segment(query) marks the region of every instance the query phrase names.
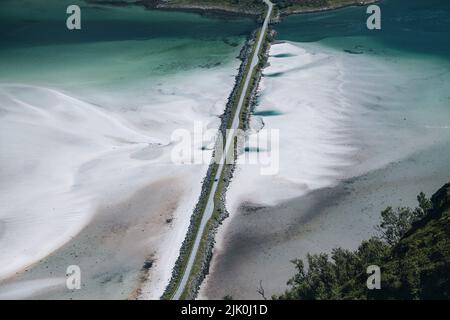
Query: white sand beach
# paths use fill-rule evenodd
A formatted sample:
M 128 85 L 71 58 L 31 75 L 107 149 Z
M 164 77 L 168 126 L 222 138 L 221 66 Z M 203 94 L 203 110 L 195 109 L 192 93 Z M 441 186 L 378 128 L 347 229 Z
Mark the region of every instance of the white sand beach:
M 396 205 L 397 199 L 406 199 L 401 204 L 414 205 L 414 196 L 421 191 L 432 192 L 448 179 L 450 171 L 445 169 L 446 156 L 427 156 L 428 151 L 437 146 L 445 151 L 449 141 L 450 110 L 444 93 L 449 91 L 449 75 L 436 60 L 421 59 L 420 55 L 397 59 L 395 51 L 379 55 L 349 53 L 314 43 L 283 42 L 275 44 L 270 49 L 269 64 L 264 70 L 260 88 L 261 96 L 253 117 L 264 124 L 263 129 L 279 129 L 280 171 L 272 176 L 261 175 L 259 165 L 238 164 L 227 194 L 227 207 L 231 215 L 218 230 L 211 271 L 202 286 L 199 298 L 221 298 L 227 294 L 237 298 L 261 298 L 256 291 L 260 280 L 264 281 L 267 294 L 281 293 L 293 271 L 290 260 L 314 252 L 328 251 L 337 246 L 353 247 L 374 232 L 373 227 L 378 221 L 380 211 L 387 205 Z M 355 189 L 348 195 L 347 182 L 368 180 L 368 174 L 375 183 L 355 183 Z M 401 164 L 395 167 L 397 180 L 384 180 L 393 174 L 392 165 Z M 408 171 L 417 177 L 404 185 L 409 176 Z
M 201 182 L 206 173 L 207 165 L 175 165 L 170 156 L 172 146 L 171 135 L 175 129 L 193 130 L 195 121 L 200 122 L 204 128 L 217 128 L 220 122 L 218 116 L 223 112 L 228 95 L 232 88 L 238 60 L 228 65 L 210 70 L 198 70 L 179 76 L 167 77 L 156 86 L 149 82 L 147 93 L 140 92 L 141 87 L 110 93 L 96 89 L 95 94 L 89 95 L 84 92 L 81 98 L 62 89 L 25 84 L 0 83 L 0 221 L 1 261 L 8 261 L 0 266 L 0 293 L 2 297 L 29 298 L 36 294 L 51 298 L 52 292 L 45 289 L 65 274 L 65 268 L 72 264 L 81 265 L 85 282 L 99 283 L 94 279 L 100 274 L 113 274 L 128 266 L 130 271 L 122 271 L 126 288 L 135 286 L 133 297 L 159 299 L 168 281 L 181 244 L 185 236 L 191 214 L 200 194 Z M 99 290 L 98 286 L 82 292 L 81 298 L 123 298 L 127 290 Z M 153 262 L 148 274 L 137 273 L 148 259 Z M 58 283 L 56 298 L 64 298 L 65 283 Z M 205 157 L 211 156 L 211 151 L 204 149 Z M 53 281 L 37 281 L 44 277 Z M 138 284 L 147 279 L 146 285 Z
M 376 57 L 339 52 L 312 44 L 297 44 L 287 42 L 273 45 L 270 51 L 269 65 L 265 70 L 260 88 L 261 96 L 254 118 L 261 118 L 265 129 L 280 129 L 280 172 L 272 177 L 259 174 L 260 168 L 253 165 L 241 165 L 227 196 L 228 207 L 233 210 L 237 204 L 245 201 L 272 204 L 318 189 L 335 185 L 341 179 L 361 175 L 401 159 L 441 141 L 446 141 L 450 138 L 445 133 L 450 113 L 439 100 L 441 96 L 422 95 L 419 89 L 427 81 L 427 85 L 438 91 L 448 84 L 439 82 L 439 77 L 432 85 L 428 79 L 440 73 L 439 65 L 428 64 L 416 69 L 409 68 L 420 60 L 405 61 L 400 64 Z M 416 107 L 426 103 L 428 109 Z M 266 112 L 275 115 L 261 116 Z M 422 69 L 427 69 L 425 76 Z M 439 112 L 429 112 L 434 109 Z

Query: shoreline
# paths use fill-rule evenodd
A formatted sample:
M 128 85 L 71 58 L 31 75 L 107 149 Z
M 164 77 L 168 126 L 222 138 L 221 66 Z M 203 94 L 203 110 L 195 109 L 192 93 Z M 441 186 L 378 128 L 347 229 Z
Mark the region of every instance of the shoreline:
M 274 206 L 261 206 L 255 203 L 242 206 L 232 213 L 233 216 L 222 225 L 217 237 L 210 274 L 203 283 L 198 296 L 198 300 L 221 299 L 226 295 L 231 295 L 235 299 L 263 299 L 257 291 L 261 279 L 266 279 L 261 283 L 269 298 L 272 294 L 280 294 L 287 288 L 286 283 L 295 273 L 295 267 L 289 261 L 296 258 L 305 258 L 307 253 L 329 252 L 337 246 L 344 246 L 353 249 L 371 232 L 375 232 L 373 227 L 379 222 L 380 212 L 388 206 L 413 206 L 416 202 L 415 196 L 421 191 L 429 195 L 446 177 L 438 178 L 431 167 L 421 169 L 417 177 L 408 177 L 403 180 L 399 179 L 407 169 L 420 167 L 411 159 L 418 159 L 419 164 L 433 161 L 439 168 L 443 169 L 448 158 L 433 157 L 433 151 L 441 152 L 446 149 L 441 145 L 432 147 L 401 161 L 392 163 L 387 166 L 356 177 L 345 179 L 335 186 L 314 191 L 306 195 L 282 202 Z M 281 220 L 271 217 L 273 211 L 280 212 Z M 361 225 L 361 230 L 354 232 L 355 224 Z M 276 270 L 268 279 L 269 270 Z M 345 234 L 343 238 L 336 236 L 340 233 Z M 276 260 L 284 261 L 281 266 Z
M 145 4 L 145 1 L 138 1 L 135 3 L 141 2 L 148 9 L 194 12 L 201 13 L 221 14 L 234 16 L 261 17 L 264 13 L 264 11 L 260 12 L 254 11 L 245 11 L 247 12 L 240 11 L 239 7 L 233 8 L 229 8 L 217 6 L 210 6 L 203 4 L 204 5 L 188 4 L 183 5 L 177 4 L 163 4 L 159 3 L 152 7 Z M 352 3 L 313 8 L 302 8 L 282 10 L 276 7 L 276 11 L 272 19 L 276 19 L 278 16 L 283 17 L 296 14 L 315 13 L 340 9 L 355 6 L 363 6 L 373 4 L 377 2 L 381 2 L 383 0 L 359 0 Z
M 90 4 L 121 7 L 126 6 L 142 6 L 147 10 L 174 11 L 199 14 L 203 16 L 216 16 L 224 18 L 245 17 L 254 18 L 258 20 L 262 19 L 265 10 L 259 11 L 255 11 L 249 10 L 243 11 L 238 7 L 211 6 L 206 4 L 172 4 L 162 3 L 161 0 L 137 0 L 133 2 L 121 1 L 109 1 L 85 0 Z M 279 23 L 282 17 L 286 17 L 291 15 L 317 13 L 341 9 L 354 6 L 359 7 L 381 2 L 383 0 L 360 0 L 352 3 L 314 8 L 295 8 L 291 10 L 287 9 L 281 10 L 276 6 L 270 23 Z
M 198 295 L 205 278 L 210 273 L 210 264 L 213 258 L 213 252 L 216 241 L 216 236 L 219 227 L 229 215 L 226 205 L 226 192 L 233 176 L 235 164 L 224 170 L 220 180 L 223 180 L 223 186 L 217 190 L 215 197 L 220 200 L 211 219 L 208 223 L 201 237 L 201 247 L 197 253 L 194 264 L 195 274 L 190 276 L 181 299 L 195 299 Z M 196 207 L 191 217 L 191 222 L 185 239 L 182 244 L 179 256 L 172 271 L 172 276 L 161 299 L 171 299 L 178 286 L 180 278 L 184 274 L 185 262 L 190 256 L 189 252 L 194 240 L 198 235 L 200 223 L 203 217 L 202 213 L 205 209 L 205 200 L 210 197 L 211 180 L 216 174 L 217 166 L 211 164 L 202 183 L 202 190 Z M 244 77 L 251 53 L 251 48 L 258 33 L 254 31 L 242 49 L 240 56 L 242 61 L 233 90 L 230 94 L 227 105 L 221 118 L 220 130 L 222 134 L 227 125 L 232 114 L 232 107 Z M 253 76 L 255 82 L 248 98 L 248 106 L 242 110 L 241 118 L 243 122 L 241 125 L 244 129 L 248 128 L 251 113 L 255 106 L 255 99 L 258 92 L 259 84 L 264 66 L 268 61 L 270 43 L 274 41 L 274 29 L 269 29 L 264 42 L 261 55 L 262 64 Z M 227 16 L 235 16 L 235 12 L 224 9 L 220 10 L 203 6 L 178 6 L 174 5 L 169 7 L 157 6 L 149 9 L 196 12 L 203 14 L 226 13 Z M 280 22 L 279 12 L 274 12 L 268 23 Z M 259 20 L 263 17 L 264 12 L 255 14 Z M 329 7 L 319 11 L 335 9 Z
M 434 135 L 442 135 L 423 128 L 431 123 L 438 127 L 442 120 L 426 117 L 409 100 L 410 94 L 391 94 L 391 89 L 396 85 L 403 88 L 427 87 L 423 84 L 414 84 L 409 80 L 419 74 L 425 78 L 423 70 L 434 70 L 431 65 L 427 68 L 422 56 L 415 58 L 422 62 L 408 61 L 411 57 L 394 62 L 386 57 L 387 62 L 379 57 L 370 63 L 364 63 L 364 55 L 350 55 L 341 48 L 316 49 L 316 44 L 298 41 L 300 49 L 310 48 L 309 52 L 320 61 L 335 61 L 318 56 L 331 52 L 333 57 L 347 57 L 338 61 L 333 74 L 323 72 L 334 66 L 314 64 L 307 56 L 297 59 L 314 68 L 302 68 L 290 60 L 302 53 L 289 50 L 275 50 L 270 69 L 265 71 L 267 86 L 270 90 L 266 102 L 262 96 L 261 111 L 274 109 L 280 113 L 265 123 L 269 126 L 288 113 L 292 117 L 294 112 L 279 105 L 286 105 L 289 99 L 301 98 L 305 109 L 315 101 L 320 101 L 319 106 L 324 105 L 328 93 L 349 92 L 340 98 L 330 100 L 330 107 L 338 100 L 344 102 L 343 107 L 348 106 L 347 101 L 364 109 L 346 112 L 346 108 L 339 108 L 339 121 L 345 115 L 351 115 L 355 123 L 357 142 L 364 136 L 367 140 L 349 160 L 360 163 L 359 167 L 349 164 L 351 168 L 339 185 L 317 191 L 308 195 L 280 201 L 274 204 L 260 203 L 268 198 L 263 192 L 270 188 L 267 183 L 255 183 L 261 187 L 251 188 L 245 182 L 252 180 L 250 174 L 243 176 L 244 170 L 238 170 L 231 189 L 232 201 L 227 203 L 231 215 L 219 231 L 210 273 L 200 290 L 199 299 L 219 299 L 229 294 L 236 299 L 254 299 L 261 298 L 256 291 L 261 279 L 266 279 L 262 284 L 269 297 L 271 293 L 282 292 L 286 282 L 295 273 L 288 261 L 305 255 L 309 252 L 324 252 L 332 249 L 335 243 L 344 248 L 359 243 L 368 227 L 376 224 L 380 211 L 390 205 L 414 204 L 414 197 L 421 191 L 432 192 L 447 180 L 436 183 L 445 169 L 445 155 L 434 156 L 440 148 Z M 325 140 L 350 145 L 353 138 L 343 136 L 346 126 L 342 124 L 339 136 Z M 430 135 L 429 144 L 413 138 L 407 138 L 417 142 L 407 147 L 403 136 L 413 137 L 410 130 L 421 136 Z M 373 151 L 367 146 L 396 138 L 404 149 L 400 152 L 396 143 L 379 146 Z M 387 122 L 394 132 L 404 132 L 397 135 L 386 133 L 387 139 L 377 134 Z M 341 80 L 338 84 L 323 92 L 316 90 L 327 86 L 323 79 Z M 423 66 L 410 75 L 404 71 L 409 63 Z M 372 83 L 380 83 L 375 76 L 386 82 L 380 88 L 364 82 L 368 73 Z M 288 86 L 295 82 L 304 92 L 300 97 Z M 306 119 L 295 123 L 306 124 L 301 128 L 307 132 L 315 132 L 305 125 L 313 122 Z M 294 131 L 284 122 L 275 126 L 290 132 Z M 303 147 L 284 142 L 293 149 L 309 150 Z M 330 127 L 330 121 L 323 121 L 323 128 Z M 372 130 L 363 135 L 361 128 L 369 129 L 373 126 Z M 294 169 L 299 172 L 301 164 L 298 160 Z M 317 79 L 312 76 L 322 72 L 324 76 Z M 285 80 L 281 83 L 273 83 L 284 76 Z M 362 100 L 355 92 L 365 93 Z M 438 83 L 429 87 L 438 88 L 443 86 Z M 367 125 L 358 119 L 367 118 Z M 366 48 L 373 48 L 368 44 L 362 42 Z M 324 114 L 318 106 L 317 114 Z M 325 155 L 327 148 L 319 148 Z M 428 100 L 417 105 L 428 105 Z M 401 105 L 407 105 L 409 109 L 402 109 Z M 384 117 L 381 122 L 375 116 Z M 321 170 L 311 170 L 306 173 L 317 172 Z M 388 48 L 383 53 L 389 56 Z M 401 121 L 410 121 L 406 126 Z M 313 98 L 307 100 L 309 92 Z M 400 76 L 389 77 L 390 73 Z M 421 100 L 413 97 L 412 102 Z M 311 88 L 307 84 L 317 84 Z M 427 85 L 431 81 L 427 76 Z M 364 111 L 373 110 L 370 114 Z M 308 179 L 313 182 L 319 179 Z M 369 140 L 372 135 L 377 137 Z
M 190 298 L 195 298 L 202 283 L 205 277 L 209 272 L 209 264 L 212 258 L 212 252 L 216 241 L 215 237 L 218 227 L 228 215 L 224 199 L 227 187 L 230 182 L 233 175 L 234 168 L 232 167 L 229 172 L 224 172 L 223 178 L 224 182 L 224 186 L 218 195 L 222 200 L 218 206 L 219 216 L 215 218 L 211 225 L 207 226 L 205 236 L 203 236 L 204 246 L 197 254 L 201 256 L 201 261 L 200 272 L 191 280 L 186 289 Z M 205 199 L 209 196 L 209 192 L 211 181 L 211 176 L 215 175 L 214 166 L 210 166 L 202 183 L 202 190 L 196 207 L 190 218 L 191 221 L 185 239 L 181 245 L 180 254 L 172 270 L 172 276 L 161 299 L 163 299 L 170 295 L 170 292 L 176 284 L 180 273 L 184 267 L 183 263 L 190 246 L 198 231 L 198 226 L 197 221 Z M 148 10 L 175 11 L 197 13 L 204 16 L 211 15 L 218 15 L 224 17 L 241 17 L 245 16 L 252 17 L 259 19 L 263 16 L 264 11 L 259 12 L 255 11 L 239 11 L 228 8 L 204 5 L 185 5 L 153 3 L 149 4 L 144 1 L 138 1 L 131 3 L 125 3 L 128 5 L 142 5 Z M 236 92 L 246 72 L 241 72 L 248 65 L 249 53 L 251 51 L 245 48 L 254 41 L 256 33 L 252 33 L 243 49 L 240 56 L 242 61 L 233 91 L 231 93 L 221 121 L 221 132 L 228 121 L 229 117 L 231 116 L 228 104 L 233 104 Z M 351 6 L 360 6 L 376 2 L 378 0 L 372 0 L 362 3 L 358 2 L 341 6 L 326 7 L 309 10 L 300 9 L 288 13 L 277 10 L 270 20 L 272 22 L 280 22 L 280 17 L 295 14 L 318 12 L 333 10 Z M 248 125 L 249 116 L 255 104 L 249 103 L 248 110 L 243 110 L 245 119 L 244 128 Z M 250 101 L 253 101 L 258 88 L 258 84 L 251 93 Z M 270 48 L 270 44 L 266 40 L 264 45 L 268 45 L 264 54 L 267 60 L 267 53 Z M 124 2 L 113 3 L 109 2 L 107 5 L 118 6 L 123 6 Z M 102 2 L 94 2 L 99 4 Z
M 360 7 L 383 1 L 381 0 L 367 0 L 363 1 L 359 1 L 352 3 L 340 5 L 322 7 L 320 8 L 312 8 L 294 9 L 293 11 L 285 12 L 280 13 L 280 16 L 283 17 L 299 14 L 304 14 L 317 13 L 329 11 L 342 9 L 350 7 Z
M 188 6 L 179 6 L 173 5 L 175 6 L 165 6 L 150 8 L 145 9 L 152 10 L 167 11 L 172 12 L 176 11 L 179 12 L 194 13 L 199 14 L 202 16 L 212 16 L 224 18 L 233 18 L 246 17 L 258 19 L 261 14 L 254 12 L 255 13 L 249 12 L 241 12 L 237 10 L 233 10 L 222 8 L 212 7 L 192 6 L 186 5 Z
M 193 68 L 181 75 L 168 75 L 161 79 L 155 79 L 155 81 L 143 82 L 137 80 L 133 84 L 133 90 L 126 85 L 122 91 L 111 94 L 115 87 L 113 86 L 108 86 L 101 89 L 95 88 L 96 94 L 94 98 L 91 91 L 84 91 L 78 87 L 72 84 L 70 85 L 62 83 L 57 89 L 73 98 L 66 98 L 75 103 L 76 98 L 82 101 L 90 101 L 90 105 L 94 104 L 98 107 L 88 107 L 86 103 L 80 103 L 81 107 L 66 108 L 73 114 L 77 109 L 83 115 L 91 110 L 94 115 L 99 117 L 99 112 L 93 112 L 102 106 L 110 106 L 110 109 L 101 109 L 104 121 L 113 120 L 113 124 L 119 125 L 124 130 L 123 126 L 130 128 L 134 131 L 147 133 L 143 136 L 131 136 L 114 127 L 114 133 L 108 134 L 102 129 L 105 125 L 94 126 L 95 129 L 87 130 L 83 130 L 91 133 L 99 131 L 104 137 L 105 143 L 109 152 L 109 141 L 113 146 L 114 155 L 99 159 L 106 164 L 98 167 L 101 168 L 110 168 L 106 163 L 111 163 L 111 167 L 119 168 L 123 168 L 128 177 L 123 179 L 125 187 L 121 188 L 122 183 L 111 183 L 107 180 L 105 188 L 101 187 L 104 183 L 98 184 L 93 180 L 97 175 L 90 175 L 89 185 L 95 187 L 97 184 L 103 191 L 101 194 L 105 199 L 94 200 L 91 211 L 97 213 L 96 206 L 108 206 L 108 216 L 110 211 L 117 207 L 116 202 L 123 202 L 118 200 L 123 197 L 124 202 L 132 204 L 136 209 L 129 208 L 127 204 L 120 204 L 120 208 L 126 207 L 127 215 L 122 217 L 119 214 L 115 215 L 116 219 L 108 220 L 108 224 L 104 223 L 98 224 L 99 231 L 92 231 L 94 226 L 90 227 L 85 238 L 93 239 L 96 245 L 84 245 L 85 242 L 78 241 L 76 236 L 70 240 L 72 244 L 76 245 L 77 264 L 88 271 L 84 272 L 84 278 L 88 279 L 90 273 L 95 271 L 92 265 L 106 254 L 107 250 L 101 249 L 97 244 L 96 239 L 102 238 L 108 239 L 108 250 L 111 246 L 117 249 L 116 245 L 109 244 L 113 242 L 114 238 L 122 237 L 127 226 L 131 226 L 134 236 L 139 237 L 139 241 L 131 241 L 133 251 L 141 246 L 141 242 L 152 241 L 152 239 L 158 237 L 162 229 L 170 228 L 170 238 L 175 240 L 161 241 L 161 258 L 155 261 L 150 271 L 158 274 L 158 270 L 164 270 L 163 276 L 167 275 L 167 281 L 174 263 L 178 256 L 179 247 L 185 236 L 190 216 L 197 201 L 201 186 L 202 180 L 206 171 L 206 165 L 201 167 L 197 166 L 188 166 L 180 167 L 171 165 L 169 153 L 164 151 L 166 148 L 170 134 L 165 134 L 172 132 L 173 128 L 183 127 L 192 128 L 194 119 L 199 119 L 207 123 L 211 123 L 218 127 L 220 122 L 216 119 L 222 112 L 230 91 L 233 87 L 233 78 L 241 62 L 234 58 L 239 52 L 239 48 L 232 48 L 227 44 L 222 45 L 230 49 L 223 53 L 225 59 L 223 64 L 214 68 L 201 67 L 196 64 L 192 64 Z M 109 278 L 118 280 L 125 279 L 123 283 L 128 282 L 130 271 L 139 270 L 145 265 L 148 265 L 146 261 L 147 254 L 143 254 L 141 261 L 136 262 L 136 267 L 132 261 L 140 257 L 136 256 L 131 259 L 125 259 L 126 261 L 117 265 L 109 259 L 106 264 L 111 270 L 108 274 L 104 273 L 105 280 L 95 281 L 93 276 L 89 279 L 94 279 L 86 282 L 90 288 L 82 291 L 88 293 L 90 297 L 110 297 L 110 294 L 117 298 L 124 298 L 120 295 L 122 291 L 127 291 L 128 285 L 124 285 L 123 290 L 119 290 L 115 288 L 108 292 L 102 290 L 104 285 L 114 285 L 115 281 L 109 281 Z M 168 221 L 162 220 L 158 229 L 147 231 L 151 227 L 151 223 L 146 224 L 153 217 L 150 217 L 142 223 L 135 223 L 135 218 L 131 219 L 132 212 L 141 212 L 141 207 L 145 207 L 150 213 L 154 212 L 155 220 L 159 217 L 158 212 L 156 207 L 161 207 L 161 211 L 166 210 L 172 210 L 177 205 L 173 201 L 174 197 L 178 198 L 176 192 L 182 185 L 186 185 L 186 191 L 190 194 L 196 194 L 191 198 L 185 198 L 181 203 L 185 209 L 179 209 L 184 213 L 179 214 L 175 217 L 167 216 Z M 22 280 L 31 279 L 35 277 L 43 278 L 49 276 L 49 271 L 56 275 L 66 273 L 60 268 L 62 259 L 66 259 L 70 262 L 63 264 L 68 265 L 74 262 L 69 260 L 71 254 L 65 251 L 61 254 L 51 252 L 52 258 L 46 259 L 50 256 L 46 254 L 45 261 L 51 261 L 45 265 L 38 262 L 38 264 L 30 265 L 25 269 L 32 269 L 35 271 L 24 271 Z M 145 205 L 139 205 L 139 203 L 144 203 L 154 192 L 148 192 L 149 196 L 141 197 L 142 201 L 134 199 L 129 201 L 128 198 L 132 197 L 134 193 L 133 189 L 141 190 L 140 185 L 146 186 L 149 178 L 159 180 L 159 176 L 178 176 L 183 174 L 183 177 L 177 182 L 168 184 L 164 184 L 164 188 L 167 192 L 167 197 L 160 191 L 158 201 Z M 137 112 L 127 110 L 133 110 L 132 105 L 151 100 L 143 96 L 132 101 L 130 105 L 123 103 L 124 108 L 121 112 L 117 112 L 113 115 L 107 110 L 119 110 L 114 106 L 119 105 L 129 96 L 135 95 L 140 87 L 147 87 L 158 81 L 162 85 L 145 92 L 148 97 L 153 97 L 152 104 L 147 107 L 140 110 L 138 116 Z M 159 130 L 152 128 L 149 129 L 141 124 L 140 119 L 147 119 L 143 121 L 151 121 L 161 113 L 165 113 L 168 106 L 174 113 L 173 119 L 179 119 L 173 124 L 165 125 L 164 130 Z M 24 94 L 27 98 L 32 96 L 35 104 L 44 99 L 39 98 L 43 96 L 48 105 L 47 109 L 56 104 L 51 102 L 48 94 L 39 94 L 42 90 L 33 89 L 32 94 Z M 157 289 L 153 298 L 157 299 L 165 288 L 166 282 L 160 286 L 160 282 L 163 277 L 158 275 L 152 279 L 154 288 Z M 121 166 L 113 165 L 113 158 L 116 159 L 116 154 L 118 156 L 124 154 L 125 160 L 121 160 Z M 125 263 L 129 264 L 133 263 L 130 267 L 123 271 L 122 275 L 116 276 L 118 270 L 122 270 Z M 158 161 L 158 163 L 167 164 L 167 169 L 160 170 L 163 167 L 152 165 L 153 161 Z M 183 88 L 183 95 L 169 95 L 163 93 L 166 92 L 181 92 L 179 88 Z M 153 141 L 146 137 L 154 137 L 154 139 L 160 139 L 161 144 L 149 144 Z M 120 174 L 105 174 L 106 179 L 113 179 Z M 147 211 L 137 216 L 136 219 L 143 219 L 148 216 Z M 191 178 L 183 173 L 193 171 L 193 182 L 191 188 Z M 183 108 L 185 114 L 179 118 L 177 116 L 179 108 Z M 151 244 L 146 247 L 149 253 L 153 252 L 154 246 Z M 90 261 L 82 258 L 87 255 L 97 258 Z M 201 105 L 211 105 L 209 111 L 199 107 Z M 117 189 L 119 194 L 109 197 L 110 189 L 115 193 Z M 239 45 L 244 44 L 245 38 L 239 37 Z M 94 197 L 97 193 L 95 192 L 89 193 L 90 189 L 82 188 Z M 148 168 L 153 172 L 147 173 L 147 167 L 141 165 L 148 162 Z M 90 141 L 97 141 L 94 134 L 89 137 Z M 95 292 L 93 286 L 98 283 L 99 291 Z M 88 166 L 86 170 L 93 172 L 94 166 Z M 145 229 L 148 237 L 140 238 L 145 233 L 140 229 Z M 125 248 L 121 251 L 126 254 L 132 250 Z M 76 178 L 80 185 L 86 179 Z M 126 169 L 128 161 L 132 164 L 131 169 Z M 26 201 L 25 192 L 20 196 L 23 197 L 22 203 Z M 35 127 L 39 126 L 39 120 L 35 119 Z M 111 232 L 103 232 L 109 225 Z M 127 231 L 125 236 L 130 237 L 132 233 Z M 69 126 L 65 125 L 63 130 L 70 130 Z M 142 174 L 134 174 L 134 168 L 141 173 Z M 65 213 L 57 207 L 58 216 L 60 216 L 59 212 Z M 119 253 L 116 250 L 113 256 L 118 257 Z M 128 141 L 136 141 L 143 142 L 134 144 Z M 95 120 L 91 114 L 90 120 L 85 123 Z M 115 133 L 124 139 L 119 138 L 115 139 Z M 160 184 L 153 189 L 162 189 Z M 164 92 L 159 92 L 158 88 L 164 88 Z M 94 248 L 99 248 L 96 252 L 91 254 Z M 50 203 L 57 203 L 52 197 Z M 9 128 L 4 123 L 2 122 L 3 128 Z M 29 174 L 26 180 L 31 181 L 31 177 Z M 200 85 L 194 85 L 192 81 L 200 83 Z M 173 58 L 173 61 L 179 61 L 179 58 Z M 99 176 L 102 176 L 103 171 L 99 171 Z M 149 58 L 151 62 L 158 59 Z M 175 243 L 173 250 L 169 247 Z M 78 209 L 82 209 L 81 205 L 77 205 Z M 74 225 L 75 221 L 71 220 L 71 225 Z M 178 225 L 182 225 L 180 233 Z M 44 233 L 45 229 L 40 229 L 41 233 Z M 208 92 L 203 97 L 202 92 Z M 84 259 L 79 264 L 78 259 Z M 77 293 L 77 297 L 81 295 L 81 292 Z M 106 180 L 103 177 L 99 182 Z M 69 161 L 61 161 L 61 163 L 66 163 Z M 58 222 L 55 218 L 50 220 Z M 30 234 L 39 234 L 34 232 L 30 232 Z M 29 74 L 34 74 L 32 69 Z M 40 189 L 45 189 L 42 184 Z M 65 176 L 62 173 L 57 176 Z M 130 52 L 134 49 L 129 47 Z M 98 143 L 95 151 L 99 148 Z M 219 38 L 218 42 L 223 42 Z M 78 133 L 78 129 L 73 131 Z M 45 145 L 41 141 L 40 145 Z M 48 243 L 53 243 L 53 241 L 48 241 Z M 45 298 L 46 295 L 39 296 Z M 73 64 L 77 65 L 76 60 Z M 9 145 L 4 144 L 5 148 Z M 77 159 L 72 158 L 73 162 Z M 107 209 L 98 211 L 103 212 Z M 167 264 L 165 261 L 171 261 Z M 24 285 L 29 282 L 23 282 Z M 48 296 L 53 295 L 50 292 Z M 62 52 L 66 52 L 65 48 Z M 166 103 L 170 100 L 170 104 Z M 161 161 L 157 160 L 161 157 Z M 65 295 L 69 298 L 69 294 Z M 123 100 L 119 99 L 121 96 Z M 55 170 L 53 167 L 51 171 Z

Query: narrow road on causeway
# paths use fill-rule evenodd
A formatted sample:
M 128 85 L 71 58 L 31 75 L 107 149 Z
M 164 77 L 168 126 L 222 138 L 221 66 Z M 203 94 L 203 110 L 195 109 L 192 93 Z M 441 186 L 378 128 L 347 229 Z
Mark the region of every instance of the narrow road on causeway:
M 225 163 L 229 152 L 234 152 L 233 141 L 234 143 L 234 135 L 233 131 L 239 128 L 241 111 L 243 107 L 254 69 L 256 68 L 259 62 L 259 55 L 262 43 L 268 27 L 273 8 L 273 3 L 269 0 L 262 0 L 268 7 L 267 13 L 252 57 L 250 67 L 246 75 L 244 75 L 245 79 L 244 86 L 240 96 L 238 104 L 235 111 L 233 121 L 230 129 L 227 133 L 225 147 L 221 160 L 210 191 L 208 201 L 202 216 L 201 222 L 187 263 L 176 291 L 172 298 L 174 300 L 178 300 L 184 291 L 192 270 L 202 237 L 206 226 L 213 213 L 214 207 L 214 196 L 217 190 L 218 184 L 221 178 Z

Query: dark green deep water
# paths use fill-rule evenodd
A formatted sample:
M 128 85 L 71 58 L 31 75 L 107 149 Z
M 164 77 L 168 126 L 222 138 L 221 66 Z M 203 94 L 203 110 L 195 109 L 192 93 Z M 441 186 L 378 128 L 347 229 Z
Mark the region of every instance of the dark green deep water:
M 283 19 L 282 23 L 276 26 L 279 39 L 300 42 L 318 42 L 339 48 L 347 48 L 353 37 L 365 37 L 367 42 L 376 43 L 380 46 L 387 47 L 412 53 L 426 53 L 439 55 L 450 58 L 450 1 L 446 0 L 386 0 L 380 2 L 382 29 L 375 31 L 368 30 L 366 26 L 366 7 L 349 7 L 333 11 L 289 16 Z
M 230 38 L 230 43 L 236 37 L 246 37 L 252 29 L 256 27 L 255 21 L 247 18 L 231 18 L 205 17 L 198 14 L 178 12 L 170 12 L 146 10 L 142 7 L 138 6 L 120 7 L 89 4 L 81 0 L 39 0 L 35 1 L 23 0 L 2 0 L 0 4 L 0 46 L 46 45 L 47 44 L 131 40 L 145 40 L 157 38 L 176 38 L 210 40 Z M 77 31 L 71 31 L 66 28 L 66 7 L 72 4 L 77 4 L 81 7 L 82 29 Z

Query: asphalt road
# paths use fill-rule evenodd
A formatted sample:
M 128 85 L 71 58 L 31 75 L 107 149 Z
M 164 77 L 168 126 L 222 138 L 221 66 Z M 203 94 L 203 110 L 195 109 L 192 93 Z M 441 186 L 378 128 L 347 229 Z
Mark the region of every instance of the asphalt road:
M 250 83 L 252 74 L 259 61 L 259 57 L 258 57 L 265 34 L 269 23 L 273 8 L 273 3 L 269 0 L 263 0 L 268 7 L 267 15 L 266 16 L 258 39 L 257 46 L 252 58 L 249 71 L 245 76 L 245 82 L 234 116 L 231 128 L 232 130 L 227 131 L 225 148 L 216 174 L 211 189 L 206 207 L 203 214 L 199 229 L 197 234 L 185 269 L 182 278 L 176 291 L 172 298 L 174 300 L 178 300 L 181 296 L 186 286 L 188 280 L 191 273 L 192 269 L 206 225 L 209 220 L 212 216 L 214 208 L 214 196 L 217 190 L 219 180 L 220 180 L 226 161 L 227 156 L 230 152 L 234 152 L 233 143 L 235 135 L 233 131 L 239 128 L 240 120 L 240 115 Z

